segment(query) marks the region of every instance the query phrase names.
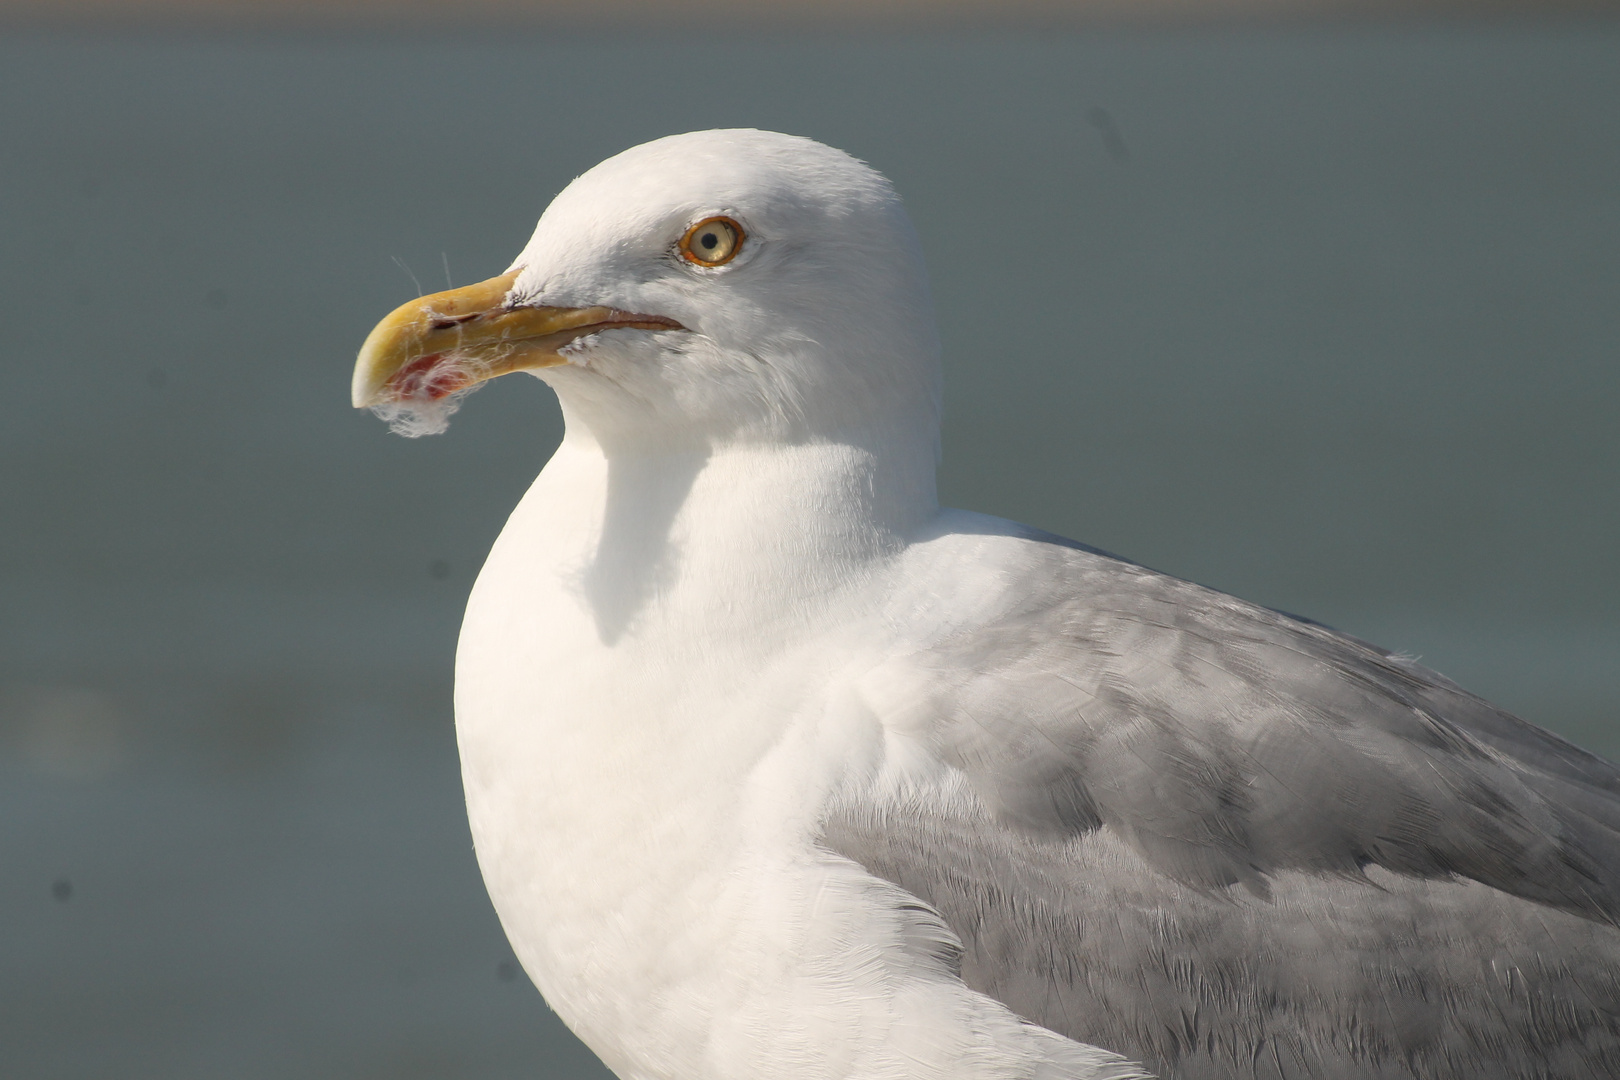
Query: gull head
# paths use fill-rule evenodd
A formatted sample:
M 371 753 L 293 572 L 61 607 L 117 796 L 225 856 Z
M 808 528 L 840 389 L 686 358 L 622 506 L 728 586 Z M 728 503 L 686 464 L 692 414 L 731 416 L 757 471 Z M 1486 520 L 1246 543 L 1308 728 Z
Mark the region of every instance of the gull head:
M 461 396 L 496 375 L 524 369 L 546 380 L 558 393 L 571 434 L 588 434 L 609 450 L 740 441 L 806 441 L 863 437 L 878 429 L 935 440 L 939 409 L 938 346 L 919 245 L 899 199 L 884 176 L 849 155 L 806 138 L 753 130 L 714 130 L 667 137 L 622 152 L 578 177 L 547 207 L 529 243 L 506 273 L 485 282 L 408 302 L 382 321 L 363 345 L 354 374 L 353 403 L 376 410 L 407 435 L 440 430 Z

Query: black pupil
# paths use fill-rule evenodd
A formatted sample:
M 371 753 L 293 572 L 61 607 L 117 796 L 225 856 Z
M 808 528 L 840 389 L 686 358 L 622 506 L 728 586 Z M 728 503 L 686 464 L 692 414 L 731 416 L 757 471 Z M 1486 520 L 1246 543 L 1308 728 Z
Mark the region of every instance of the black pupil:
M 700 238 L 700 245 L 706 249 L 713 249 L 719 245 L 719 238 L 715 232 L 705 232 Z

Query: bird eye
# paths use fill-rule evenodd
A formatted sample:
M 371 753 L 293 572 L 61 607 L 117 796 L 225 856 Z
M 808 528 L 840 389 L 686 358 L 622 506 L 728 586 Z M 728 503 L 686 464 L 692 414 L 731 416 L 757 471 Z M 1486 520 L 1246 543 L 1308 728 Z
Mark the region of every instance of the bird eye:
M 732 260 L 739 251 L 745 237 L 744 231 L 738 223 L 728 217 L 714 217 L 702 221 L 691 227 L 683 237 L 679 245 L 682 256 L 689 261 L 707 267 L 719 266 Z

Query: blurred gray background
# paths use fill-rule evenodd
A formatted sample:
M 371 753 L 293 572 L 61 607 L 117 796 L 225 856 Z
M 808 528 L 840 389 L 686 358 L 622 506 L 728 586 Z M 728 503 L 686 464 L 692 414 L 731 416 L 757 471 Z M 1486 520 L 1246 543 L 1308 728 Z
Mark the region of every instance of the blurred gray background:
M 407 442 L 346 403 L 352 353 L 377 318 L 416 293 L 501 272 L 551 196 L 574 175 L 626 146 L 680 130 L 747 124 L 803 133 L 849 150 L 891 175 L 907 199 L 930 258 L 949 366 L 943 492 L 948 503 L 1015 517 L 1415 654 L 1479 692 L 1602 753 L 1620 754 L 1620 22 L 1590 21 L 862 32 L 715 29 L 298 31 L 24 29 L 0 33 L 0 290 L 10 310 L 0 348 L 0 1076 L 24 1078 L 590 1078 L 602 1075 L 516 968 L 480 884 L 462 812 L 449 697 L 454 639 L 464 596 L 496 531 L 561 434 L 553 398 L 535 379 L 505 379 L 469 400 L 446 436 Z

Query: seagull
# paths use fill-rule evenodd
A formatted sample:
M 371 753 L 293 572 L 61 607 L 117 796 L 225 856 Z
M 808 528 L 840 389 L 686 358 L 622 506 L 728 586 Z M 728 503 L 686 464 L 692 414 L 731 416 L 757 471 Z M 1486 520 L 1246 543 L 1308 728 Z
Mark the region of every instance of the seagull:
M 937 505 L 941 352 L 918 241 L 892 185 L 860 160 L 804 137 L 727 129 L 666 137 L 612 156 L 561 191 L 506 274 L 400 306 L 363 343 L 352 395 L 409 435 L 438 429 L 465 392 L 503 372 L 530 371 L 555 389 L 567 426 L 562 442 L 507 522 L 472 590 L 457 651 L 455 712 L 469 824 L 487 889 L 517 956 L 556 1013 L 624 1080 L 1466 1080 L 1620 1077 L 1620 770 L 1401 656 L 1345 635 L 1022 525 Z M 983 310 L 977 322 L 992 337 L 1019 313 Z

